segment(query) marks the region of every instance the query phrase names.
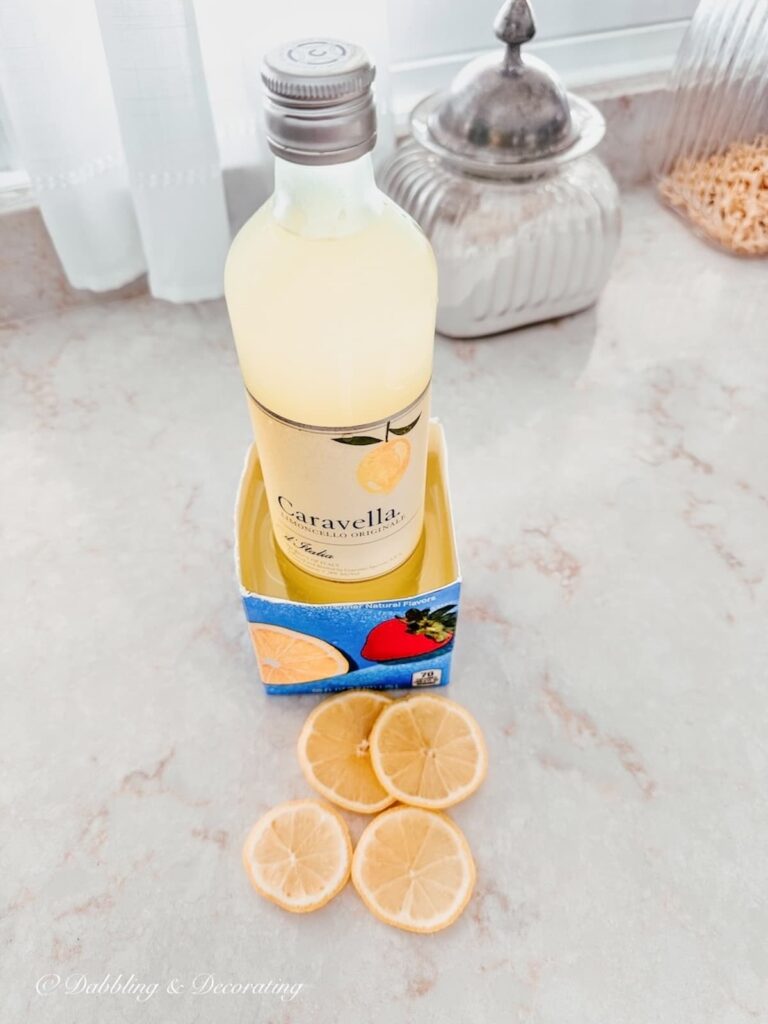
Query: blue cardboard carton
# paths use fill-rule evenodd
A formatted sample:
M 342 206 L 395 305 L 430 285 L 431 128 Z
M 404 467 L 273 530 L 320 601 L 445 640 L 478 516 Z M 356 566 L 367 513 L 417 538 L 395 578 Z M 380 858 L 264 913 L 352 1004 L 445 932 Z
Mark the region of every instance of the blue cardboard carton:
M 433 420 L 430 426 L 424 533 L 417 549 L 404 565 L 380 579 L 353 583 L 331 582 L 307 575 L 287 561 L 274 543 L 259 459 L 255 444 L 248 451 L 236 503 L 236 565 L 244 609 L 263 684 L 271 694 L 330 692 L 355 688 L 396 689 L 441 686 L 448 684 L 455 640 L 461 583 L 449 497 L 444 436 L 440 424 Z

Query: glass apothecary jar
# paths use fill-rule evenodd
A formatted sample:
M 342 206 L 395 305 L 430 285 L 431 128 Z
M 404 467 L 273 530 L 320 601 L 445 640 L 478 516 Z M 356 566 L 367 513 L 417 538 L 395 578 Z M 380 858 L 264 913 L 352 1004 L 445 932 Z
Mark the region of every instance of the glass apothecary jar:
M 737 256 L 768 257 L 768 0 L 701 0 L 683 39 L 670 76 L 669 88 L 662 93 L 657 105 L 652 170 L 660 197 L 705 240 Z
M 592 151 L 604 134 L 604 119 L 590 103 L 565 91 L 550 69 L 540 61 L 520 54 L 520 46 L 535 34 L 532 16 L 527 0 L 510 0 L 501 10 L 495 26 L 498 37 L 508 45 L 505 52 L 476 59 L 461 71 L 446 94 L 434 94 L 416 107 L 411 118 L 411 139 L 399 148 L 384 171 L 383 187 L 421 226 L 433 245 L 439 268 L 438 330 L 450 336 L 468 338 L 497 332 L 585 309 L 596 300 L 608 277 L 620 232 L 619 194 L 611 174 Z

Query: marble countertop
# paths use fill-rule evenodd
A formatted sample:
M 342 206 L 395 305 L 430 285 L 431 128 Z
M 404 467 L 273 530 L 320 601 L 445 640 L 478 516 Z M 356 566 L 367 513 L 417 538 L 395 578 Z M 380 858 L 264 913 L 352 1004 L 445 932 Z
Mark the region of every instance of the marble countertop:
M 765 263 L 736 261 L 707 248 L 642 191 L 625 199 L 625 233 L 612 279 L 596 310 L 492 340 L 437 343 L 435 406 L 446 426 L 465 590 L 451 695 L 471 706 L 487 732 L 491 761 L 485 787 L 454 812 L 478 859 L 478 889 L 464 917 L 446 933 L 424 938 L 391 930 L 371 917 L 350 888 L 319 914 L 297 919 L 263 902 L 251 891 L 239 862 L 246 829 L 271 803 L 308 793 L 292 751 L 300 724 L 316 698 L 266 698 L 260 689 L 232 571 L 232 505 L 249 429 L 223 304 L 176 307 L 137 297 L 5 326 L 1 336 L 2 656 L 3 868 L 0 874 L 0 1004 L 4 1022 L 349 1024 L 353 1019 L 477 1024 L 507 1020 L 562 1024 L 739 1024 L 768 1019 L 768 813 L 767 809 L 768 297 Z M 220 984 L 270 981 L 295 987 L 258 996 L 191 989 L 201 974 Z M 84 979 L 125 990 L 65 993 Z

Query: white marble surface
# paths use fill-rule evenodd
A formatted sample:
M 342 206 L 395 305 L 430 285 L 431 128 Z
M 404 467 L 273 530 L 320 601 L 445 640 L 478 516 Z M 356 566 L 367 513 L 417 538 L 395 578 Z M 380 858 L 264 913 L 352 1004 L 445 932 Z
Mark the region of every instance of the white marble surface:
M 11 325 L 2 334 L 0 481 L 3 538 L 2 601 L 2 867 L 0 874 L 0 1016 L 4 1022 L 239 1024 L 349 1024 L 354 1020 L 475 1024 L 510 1020 L 560 1024 L 738 1024 L 768 1019 L 768 740 L 766 555 L 768 551 L 768 265 L 732 260 L 705 247 L 643 193 L 627 198 L 625 237 L 610 285 L 598 309 L 554 324 L 476 343 L 439 342 L 435 402 L 447 428 L 465 591 L 451 695 L 472 707 L 488 733 L 492 768 L 483 790 L 454 812 L 477 853 L 478 889 L 466 914 L 451 931 L 428 938 L 399 933 L 373 920 L 350 888 L 320 914 L 296 919 L 260 901 L 249 889 L 238 859 L 246 828 L 271 803 L 307 793 L 292 752 L 299 725 L 314 699 L 267 699 L 259 690 L 232 570 L 232 502 L 249 429 L 223 306 L 173 308 L 140 297 Z M 167 994 L 166 985 L 201 974 L 226 982 L 281 981 L 305 985 L 289 1002 L 273 996 Z M 35 994 L 43 975 L 115 980 L 119 974 L 161 986 L 144 1004 L 127 994 Z

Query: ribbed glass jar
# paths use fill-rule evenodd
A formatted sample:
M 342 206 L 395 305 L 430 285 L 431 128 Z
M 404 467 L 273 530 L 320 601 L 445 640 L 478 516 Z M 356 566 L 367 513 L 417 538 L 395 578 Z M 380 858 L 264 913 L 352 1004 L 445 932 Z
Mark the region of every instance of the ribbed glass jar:
M 620 233 L 619 193 L 611 174 L 593 153 L 557 165 L 551 172 L 534 177 L 502 180 L 468 175 L 411 140 L 398 150 L 383 174 L 383 189 L 418 222 L 432 243 L 439 269 L 438 331 L 449 336 L 467 338 L 490 334 L 578 311 L 591 305 L 597 298 L 607 278 Z
M 745 256 L 768 256 L 768 0 L 701 0 L 679 49 L 671 74 L 669 88 L 661 95 L 656 112 L 652 169 L 661 198 L 706 240 L 733 253 Z

